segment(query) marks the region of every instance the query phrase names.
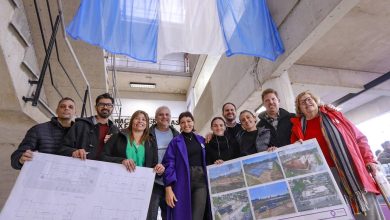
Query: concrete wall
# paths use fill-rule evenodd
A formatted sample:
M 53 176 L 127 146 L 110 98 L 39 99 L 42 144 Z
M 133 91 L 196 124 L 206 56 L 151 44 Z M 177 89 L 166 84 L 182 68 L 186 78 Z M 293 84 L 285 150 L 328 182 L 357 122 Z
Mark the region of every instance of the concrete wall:
M 29 68 L 33 69 L 37 66 L 36 62 L 35 53 L 32 47 L 32 41 L 29 32 L 27 20 L 24 14 L 23 3 L 18 6 L 13 4 L 13 1 L 5 0 L 0 0 L 0 84 L 0 131 L 0 151 L 0 175 L 1 179 L 0 184 L 0 207 L 2 207 L 6 200 L 18 174 L 18 171 L 12 169 L 10 165 L 10 155 L 16 148 L 21 141 L 28 129 L 34 124 L 46 121 L 49 119 L 47 112 L 43 112 L 40 108 L 34 107 L 30 103 L 25 103 L 22 99 L 23 96 L 30 97 L 35 88 L 28 83 L 28 79 L 36 79 L 33 72 Z
M 16 149 L 17 145 L 13 144 L 0 144 L 1 153 L 0 156 L 0 174 L 1 178 L 0 185 L 0 210 L 1 210 L 5 203 L 8 197 L 14 183 L 19 173 L 19 171 L 12 169 L 10 165 L 10 156 L 15 149 Z
M 194 115 L 199 132 L 205 134 L 209 129 L 209 120 L 214 116 L 222 114 L 221 107 L 226 102 L 232 102 L 239 106 L 242 104 L 243 100 L 247 99 L 250 92 L 254 90 L 256 86 L 255 78 L 250 73 L 255 63 L 255 58 L 246 56 L 236 56 L 230 57 L 222 56 L 214 72 L 206 86 L 204 91 L 194 109 Z

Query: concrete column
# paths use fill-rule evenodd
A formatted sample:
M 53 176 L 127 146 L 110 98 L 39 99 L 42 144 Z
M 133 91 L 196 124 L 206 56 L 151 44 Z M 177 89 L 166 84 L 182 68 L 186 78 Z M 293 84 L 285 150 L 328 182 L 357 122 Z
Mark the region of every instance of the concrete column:
M 269 79 L 262 85 L 262 89 L 263 91 L 268 88 L 271 88 L 277 91 L 280 99 L 280 107 L 281 107 L 290 112 L 295 112 L 295 104 L 294 106 L 295 95 L 292 88 L 290 79 L 287 71 L 283 72 L 279 77 Z

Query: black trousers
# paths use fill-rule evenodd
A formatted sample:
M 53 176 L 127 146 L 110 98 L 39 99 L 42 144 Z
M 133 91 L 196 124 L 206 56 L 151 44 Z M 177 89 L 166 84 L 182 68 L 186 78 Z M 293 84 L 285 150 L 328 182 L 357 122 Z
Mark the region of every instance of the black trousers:
M 190 169 L 191 191 L 191 197 L 192 219 L 195 220 L 202 220 L 204 216 L 205 212 L 207 197 L 207 190 L 206 179 L 204 171 L 202 166 L 191 166 Z

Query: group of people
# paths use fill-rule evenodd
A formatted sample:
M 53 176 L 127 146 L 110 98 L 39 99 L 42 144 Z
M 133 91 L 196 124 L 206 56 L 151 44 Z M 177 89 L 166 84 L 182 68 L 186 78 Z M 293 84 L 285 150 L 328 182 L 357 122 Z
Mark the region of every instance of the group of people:
M 211 219 L 210 201 L 208 191 L 206 165 L 220 164 L 225 161 L 260 152 L 269 151 L 294 143 L 316 138 L 328 164 L 341 190 L 357 219 L 384 219 L 379 205 L 375 198 L 379 191 L 369 172 L 375 173 L 377 169 L 376 162 L 364 135 L 338 111 L 325 105 L 320 105 L 318 98 L 308 91 L 299 94 L 295 100 L 296 114 L 291 113 L 280 107 L 278 93 L 272 89 L 265 89 L 262 94 L 262 102 L 266 110 L 258 116 L 260 122 L 249 109 L 241 111 L 237 119 L 236 106 L 232 103 L 225 103 L 222 107 L 222 117 L 216 117 L 211 120 L 211 133 L 204 138 L 195 132 L 194 117 L 190 112 L 184 112 L 179 115 L 180 132 L 170 125 L 171 117 L 170 109 L 166 106 L 162 106 L 157 109 L 155 115 L 156 124 L 149 126 L 149 115 L 141 109 L 132 114 L 128 128 L 120 131 L 109 118 L 113 110 L 114 100 L 108 93 L 96 97 L 96 109 L 97 115 L 86 118 L 79 118 L 72 122 L 75 111 L 74 100 L 64 97 L 58 104 L 56 115 L 50 122 L 37 125 L 30 129 L 16 151 L 11 156 L 11 166 L 19 170 L 25 162 L 32 159 L 32 151 L 58 154 L 83 159 L 93 159 L 123 164 L 130 173 L 138 166 L 153 168 L 156 174 L 147 219 L 157 219 L 158 211 L 160 206 L 162 219 Z

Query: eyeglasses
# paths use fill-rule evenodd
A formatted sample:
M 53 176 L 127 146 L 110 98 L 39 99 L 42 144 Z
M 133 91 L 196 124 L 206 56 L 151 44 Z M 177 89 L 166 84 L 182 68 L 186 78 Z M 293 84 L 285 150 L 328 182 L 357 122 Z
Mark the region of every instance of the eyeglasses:
M 312 104 L 313 103 L 313 99 L 310 97 L 309 97 L 305 98 L 305 99 L 300 101 L 300 105 L 306 105 L 306 103 Z
M 97 106 L 99 107 L 103 107 L 112 108 L 114 105 L 111 103 L 98 103 Z

